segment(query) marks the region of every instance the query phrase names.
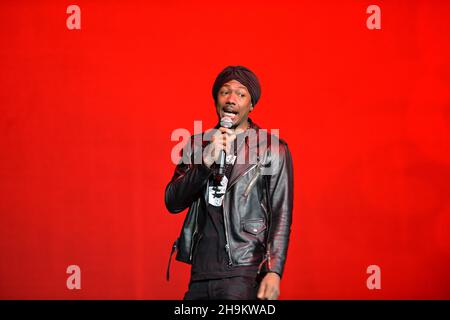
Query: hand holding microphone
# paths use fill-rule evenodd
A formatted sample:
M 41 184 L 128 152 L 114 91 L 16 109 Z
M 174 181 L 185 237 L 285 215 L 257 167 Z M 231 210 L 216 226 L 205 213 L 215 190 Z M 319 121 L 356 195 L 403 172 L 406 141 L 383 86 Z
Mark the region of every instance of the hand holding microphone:
M 205 165 L 209 167 L 215 162 L 219 162 L 219 173 L 221 176 L 224 172 L 225 158 L 225 154 L 230 152 L 232 142 L 236 139 L 236 135 L 232 129 L 229 128 L 232 126 L 232 120 L 228 117 L 223 117 L 220 123 L 221 127 L 216 131 L 212 137 L 212 141 L 205 149 L 203 155 L 203 160 Z

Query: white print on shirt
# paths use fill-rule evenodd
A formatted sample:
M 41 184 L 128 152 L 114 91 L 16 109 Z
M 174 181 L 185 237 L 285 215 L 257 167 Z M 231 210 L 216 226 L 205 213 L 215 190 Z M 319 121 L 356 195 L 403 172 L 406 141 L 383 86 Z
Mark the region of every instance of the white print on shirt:
M 209 186 L 208 195 L 208 203 L 214 206 L 221 206 L 223 201 L 223 200 L 226 190 L 228 182 L 228 178 L 224 175 L 220 181 L 220 185 L 214 186 Z M 235 155 L 227 155 L 225 160 L 227 164 L 234 164 L 236 157 Z

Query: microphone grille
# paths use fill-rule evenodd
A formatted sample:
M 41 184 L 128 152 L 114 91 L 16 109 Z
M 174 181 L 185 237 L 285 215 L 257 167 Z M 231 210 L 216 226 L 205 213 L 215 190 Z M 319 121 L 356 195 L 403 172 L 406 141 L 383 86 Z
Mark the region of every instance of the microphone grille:
M 228 117 L 222 117 L 220 122 L 220 126 L 223 127 L 227 128 L 231 128 L 233 123 L 232 124 L 232 120 Z

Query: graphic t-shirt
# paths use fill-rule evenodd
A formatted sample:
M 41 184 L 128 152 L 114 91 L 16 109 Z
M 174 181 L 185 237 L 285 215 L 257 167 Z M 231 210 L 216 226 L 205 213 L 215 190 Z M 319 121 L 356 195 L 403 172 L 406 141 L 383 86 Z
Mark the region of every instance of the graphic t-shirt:
M 256 278 L 258 266 L 240 266 L 230 265 L 229 256 L 226 247 L 227 242 L 225 232 L 222 203 L 236 157 L 236 154 L 227 156 L 225 164 L 225 175 L 216 179 L 216 175 L 211 175 L 208 188 L 208 197 L 206 221 L 202 232 L 200 233 L 198 243 L 195 249 L 191 271 L 191 281 L 222 278 L 237 276 L 246 276 Z

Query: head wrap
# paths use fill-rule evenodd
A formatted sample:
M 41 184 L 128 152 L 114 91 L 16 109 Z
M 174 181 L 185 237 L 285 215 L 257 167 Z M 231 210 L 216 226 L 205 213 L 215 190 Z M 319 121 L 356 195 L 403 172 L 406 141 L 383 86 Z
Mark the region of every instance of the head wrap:
M 212 94 L 215 102 L 217 105 L 217 96 L 220 89 L 224 84 L 232 80 L 236 80 L 246 87 L 250 94 L 253 106 L 255 106 L 259 99 L 261 94 L 261 89 L 259 81 L 255 74 L 247 68 L 242 66 L 228 66 L 220 72 L 215 81 L 212 90 Z

